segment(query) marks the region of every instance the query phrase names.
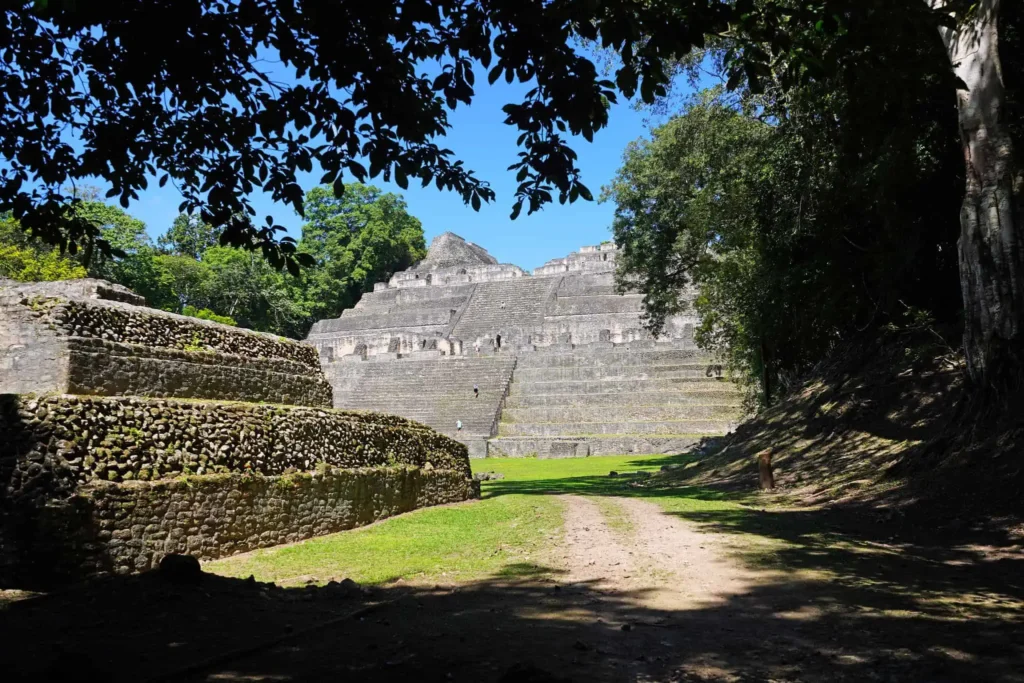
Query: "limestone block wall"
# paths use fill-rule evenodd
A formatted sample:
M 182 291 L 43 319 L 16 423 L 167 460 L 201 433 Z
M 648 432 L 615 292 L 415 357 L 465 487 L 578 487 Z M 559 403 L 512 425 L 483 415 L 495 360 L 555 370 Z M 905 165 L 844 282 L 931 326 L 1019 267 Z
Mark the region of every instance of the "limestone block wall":
M 69 336 L 87 337 L 154 347 L 184 350 L 197 349 L 233 354 L 250 358 L 269 358 L 289 360 L 313 369 L 318 368 L 318 358 L 315 350 L 303 344 L 281 337 L 160 311 L 108 301 L 91 301 L 54 298 L 49 301 L 35 300 L 36 309 L 50 305 L 46 319 Z
M 186 474 L 244 471 L 275 475 L 290 469 L 310 471 L 320 463 L 346 468 L 389 464 L 426 465 L 470 474 L 464 447 L 421 424 L 393 415 L 259 404 L 146 399 L 131 397 L 50 396 L 41 397 L 0 395 L 0 430 L 9 444 L 0 457 L 0 498 L 13 499 L 71 492 L 79 485 L 95 481 L 155 480 Z
M 346 530 L 418 508 L 461 501 L 480 495 L 477 487 L 460 472 L 405 466 L 387 466 L 374 468 L 334 469 L 269 477 L 249 474 L 228 474 L 124 484 L 96 484 L 67 499 L 51 503 L 0 528 L 0 578 L 12 585 L 44 587 L 85 576 L 135 573 L 155 568 L 164 555 L 187 552 L 204 560 Z
M 389 412 L 424 423 L 439 432 L 466 444 L 472 457 L 481 457 L 486 453 L 485 440 L 496 433 L 497 422 L 516 362 L 515 358 L 509 356 L 447 357 L 435 356 L 429 359 L 401 359 L 383 362 L 326 363 L 325 372 L 335 389 L 335 403 L 338 407 Z M 464 423 L 462 432 L 456 431 L 456 421 Z M 475 384 L 479 393 L 472 392 Z
M 466 447 L 415 422 L 397 416 L 300 407 L 119 397 L 45 396 L 0 396 L 0 433 L 5 437 L 0 462 L 0 579 L 16 585 L 29 581 L 44 583 L 104 572 L 131 572 L 152 568 L 165 553 L 186 551 L 214 557 L 344 529 L 424 505 L 463 500 L 474 495 Z
M 310 373 L 306 366 L 289 360 L 269 358 L 256 362 L 241 356 L 203 351 L 184 351 L 74 337 L 67 340 L 68 378 L 66 389 L 67 393 L 106 395 L 137 395 L 205 399 L 270 401 L 287 404 L 327 407 L 331 405 L 331 387 L 321 373 Z
M 614 273 L 617 251 L 614 244 L 609 243 L 596 246 L 583 247 L 579 252 L 570 253 L 567 257 L 550 260 L 533 271 L 534 276 L 540 277 L 562 275 L 574 273 Z
M 68 354 L 55 325 L 39 319 L 45 314 L 45 310 L 34 300 L 29 300 L 13 290 L 0 287 L 0 393 L 32 393 L 62 390 L 66 387 L 68 372 Z
M 451 336 L 461 340 L 471 348 L 477 340 L 493 340 L 499 333 L 508 346 L 528 342 L 530 332 L 541 328 L 546 307 L 558 284 L 558 279 L 523 278 L 518 280 L 479 284 L 451 332 Z
M 111 395 L 122 394 L 261 401 L 290 404 L 330 406 L 330 387 L 321 373 L 315 347 L 274 336 L 153 310 L 118 301 L 67 297 L 84 289 L 77 281 L 12 287 L 0 290 L 0 393 L 70 393 Z M 129 298 L 115 288 L 114 295 Z M 93 288 L 102 293 L 106 290 L 97 285 Z
M 599 273 L 578 273 L 566 275 L 561 278 L 554 297 L 546 307 L 542 327 L 533 335 L 533 343 L 539 347 L 557 343 L 588 344 L 599 342 L 610 342 L 618 344 L 656 339 L 643 326 L 643 296 L 632 293 L 621 294 L 616 290 L 613 272 Z M 694 314 L 670 317 L 666 322 L 661 340 L 692 340 L 692 330 L 698 321 Z M 601 256 L 602 252 L 594 250 L 579 256 L 593 259 Z
M 386 289 L 365 294 L 355 308 L 345 311 L 340 318 L 316 322 L 305 341 L 317 349 L 321 357 L 328 362 L 358 352 L 362 355 L 372 356 L 391 353 L 410 353 L 437 347 L 437 342 L 448 334 L 456 321 L 459 312 L 473 293 L 475 285 L 461 286 L 441 286 L 412 289 Z

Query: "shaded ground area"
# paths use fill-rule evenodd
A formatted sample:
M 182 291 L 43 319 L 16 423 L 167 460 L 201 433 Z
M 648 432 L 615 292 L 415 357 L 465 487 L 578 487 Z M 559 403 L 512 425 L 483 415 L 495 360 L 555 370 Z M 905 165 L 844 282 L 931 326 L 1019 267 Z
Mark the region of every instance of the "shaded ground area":
M 838 349 L 781 402 L 740 425 L 732 435 L 707 440 L 669 477 L 678 485 L 696 485 L 736 492 L 751 492 L 758 482 L 756 453 L 771 448 L 778 487 L 773 504 L 800 508 L 835 507 L 903 519 L 907 526 L 922 531 L 943 527 L 956 532 L 965 527 L 993 542 L 1020 544 L 1024 535 L 1024 393 L 997 396 L 967 391 L 963 359 L 940 344 L 922 345 L 921 340 L 897 336 L 849 343 Z
M 388 584 L 352 595 L 339 587 L 273 588 L 240 579 L 208 577 L 197 587 L 171 587 L 154 576 L 110 580 L 46 598 L 18 603 L 0 612 L 0 634 L 7 650 L 20 654 L 4 663 L 7 680 L 46 680 L 56 667 L 78 672 L 76 680 L 180 680 L 203 681 L 407 680 L 742 681 L 1024 681 L 1024 563 L 1014 548 L 969 545 L 946 533 L 940 539 L 912 535 L 895 519 L 881 520 L 845 511 L 761 510 L 757 499 L 723 500 L 734 496 L 704 489 L 664 486 L 657 477 L 591 475 L 557 478 L 538 473 L 530 479 L 491 482 L 483 507 L 507 496 L 555 495 L 564 510 L 565 528 L 544 557 L 507 562 L 488 576 L 447 585 Z M 549 678 L 531 678 L 524 670 L 531 665 L 545 670 Z

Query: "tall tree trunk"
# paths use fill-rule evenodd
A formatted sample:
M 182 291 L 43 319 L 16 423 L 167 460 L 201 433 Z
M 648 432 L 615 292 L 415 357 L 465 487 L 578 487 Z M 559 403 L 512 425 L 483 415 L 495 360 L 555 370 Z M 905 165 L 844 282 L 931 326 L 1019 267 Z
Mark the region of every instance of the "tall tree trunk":
M 957 92 L 960 129 L 966 165 L 966 191 L 960 219 L 959 259 L 965 319 L 964 347 L 971 379 L 981 388 L 996 388 L 1007 383 L 1018 384 L 1024 370 L 1024 227 L 1021 223 L 1022 179 L 1004 112 L 1005 91 L 999 54 L 998 23 L 1000 0 L 980 0 L 955 29 L 944 28 L 940 31 L 956 74 L 968 88 Z M 934 8 L 948 7 L 948 0 L 929 0 Z

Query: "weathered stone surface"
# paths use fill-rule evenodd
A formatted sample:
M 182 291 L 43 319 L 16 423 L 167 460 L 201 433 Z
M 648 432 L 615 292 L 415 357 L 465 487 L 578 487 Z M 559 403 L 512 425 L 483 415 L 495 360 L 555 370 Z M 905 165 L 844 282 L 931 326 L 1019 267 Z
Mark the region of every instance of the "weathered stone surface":
M 435 356 L 428 358 L 403 358 L 387 362 L 326 364 L 324 370 L 334 387 L 335 403 L 338 407 L 394 413 L 426 424 L 437 431 L 466 444 L 473 457 L 481 457 L 486 454 L 485 440 L 496 434 L 501 403 L 508 389 L 515 362 L 512 357 L 450 357 Z M 462 421 L 463 430 L 457 431 L 457 421 Z
M 5 288 L 0 294 L 4 306 L 20 306 L 30 309 L 42 323 L 54 326 L 61 335 L 104 339 L 110 341 L 174 349 L 216 351 L 254 358 L 279 358 L 294 361 L 314 369 L 318 367 L 318 357 L 315 349 L 299 342 L 276 336 L 111 300 L 76 298 L 70 293 L 77 290 L 76 281 L 67 281 L 68 294 L 62 295 L 55 286 L 62 283 L 41 283 Z
M 426 259 L 406 271 L 395 274 L 388 283 L 381 283 L 338 319 L 321 321 L 314 325 L 307 340 L 319 348 L 330 348 L 335 359 L 352 353 L 356 345 L 365 345 L 369 356 L 390 352 L 409 353 L 421 348 L 424 341 L 455 338 L 463 341 L 462 354 L 474 354 L 476 345 L 494 348 L 500 335 L 505 350 L 566 345 L 569 350 L 578 345 L 596 343 L 627 343 L 639 340 L 652 340 L 641 321 L 642 295 L 619 293 L 614 284 L 615 248 L 611 244 L 589 247 L 535 270 L 532 276 L 514 266 L 499 263 L 482 249 L 448 232 L 435 239 Z M 666 339 L 684 339 L 683 330 L 695 323 L 694 316 L 678 316 L 667 320 Z
M 170 553 L 212 558 L 345 529 L 419 507 L 479 496 L 479 483 L 471 480 L 466 446 L 411 420 L 391 414 L 331 410 L 331 388 L 321 371 L 317 348 L 302 343 L 148 309 L 131 292 L 101 281 L 32 284 L 0 283 L 0 579 L 15 585 L 38 585 L 110 572 L 129 573 L 155 568 Z M 418 352 L 437 351 L 437 342 L 420 344 Z M 320 349 L 326 363 L 334 361 L 333 349 Z
M 315 348 L 290 340 L 149 309 L 123 302 L 135 296 L 126 290 L 98 280 L 10 285 L 0 288 L 0 393 L 73 393 L 107 395 L 135 395 L 258 401 L 330 407 L 330 388 L 320 370 Z M 90 291 L 121 298 L 114 301 L 87 295 Z
M 472 482 L 460 471 L 402 466 L 338 469 L 270 477 L 238 474 L 197 476 L 164 481 L 90 485 L 71 497 L 23 511 L 16 521 L 8 514 L 0 528 L 0 578 L 13 585 L 43 586 L 86 576 L 135 573 L 157 567 L 163 557 L 173 553 L 186 554 L 205 560 L 349 529 L 421 507 L 461 501 L 479 494 L 479 484 Z
M 73 394 L 128 395 L 245 401 L 260 401 L 296 405 L 330 407 L 332 390 L 323 373 L 311 371 L 306 365 L 282 358 L 253 359 L 233 354 L 205 351 L 186 351 L 84 338 L 69 338 L 66 343 L 68 380 L 64 392 Z
M 721 378 L 721 368 L 693 346 L 694 315 L 669 318 L 664 335 L 656 341 L 643 327 L 641 294 L 621 294 L 613 281 L 617 251 L 612 243 L 588 247 L 536 269 L 532 276 L 500 264 L 480 248 L 448 233 L 437 238 L 425 260 L 369 293 L 339 319 L 317 322 L 307 340 L 320 349 L 326 375 L 334 388 L 334 405 L 389 411 L 418 420 L 467 444 L 472 457 L 495 453 L 565 457 L 618 453 L 665 452 L 690 445 L 700 434 L 723 434 L 739 414 L 739 397 L 735 387 Z M 338 361 L 359 350 L 375 363 Z M 477 383 L 480 394 L 470 397 L 467 388 Z M 463 422 L 463 431 L 455 433 L 457 419 Z
M 310 471 L 322 464 L 340 467 L 380 466 L 389 464 L 426 465 L 470 474 L 465 447 L 423 425 L 392 415 L 285 406 L 115 397 L 53 396 L 41 397 L 0 395 L 0 433 L 7 436 L 9 446 L 0 456 L 0 500 L 69 495 L 80 485 L 96 481 L 112 482 L 165 479 L 184 474 L 251 472 L 274 475 L 290 470 Z

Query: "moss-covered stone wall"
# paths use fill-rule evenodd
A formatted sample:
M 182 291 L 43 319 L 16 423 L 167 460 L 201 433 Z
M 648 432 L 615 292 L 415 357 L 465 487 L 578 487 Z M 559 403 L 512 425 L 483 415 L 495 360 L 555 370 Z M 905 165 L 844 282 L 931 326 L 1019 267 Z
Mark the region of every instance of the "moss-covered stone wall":
M 330 407 L 332 391 L 320 368 L 317 349 L 302 342 L 164 312 L 120 301 L 83 297 L 91 290 L 98 295 L 108 292 L 102 281 L 70 281 L 19 286 L 0 286 L 0 393 L 54 393 L 192 398 L 262 402 Z M 126 297 L 132 293 L 114 292 Z
M 0 579 L 27 587 L 51 585 L 76 578 L 112 573 L 125 574 L 153 569 L 167 553 L 188 553 L 207 560 L 344 530 L 422 507 L 461 501 L 478 495 L 478 488 L 460 472 L 407 466 L 344 469 L 322 468 L 320 472 L 273 476 L 232 474 L 185 477 L 164 481 L 90 485 L 67 499 L 53 502 L 0 527 Z
M 23 305 L 29 308 L 46 321 L 55 325 L 64 335 L 174 349 L 215 351 L 253 358 L 279 358 L 294 361 L 313 369 L 319 369 L 319 357 L 314 347 L 290 339 L 115 301 L 67 298 L 24 292 L 21 296 Z
M 121 397 L 0 395 L 0 431 L 10 444 L 0 456 L 1 496 L 10 498 L 71 493 L 78 485 L 96 481 L 160 480 L 185 474 L 240 473 L 282 474 L 290 470 L 310 471 L 320 464 L 349 468 L 405 464 L 457 471 L 470 476 L 466 447 L 411 420 L 382 414 L 276 405 Z
M 153 567 L 166 553 L 185 552 L 211 558 L 338 531 L 427 505 L 462 501 L 474 495 L 466 446 L 411 420 L 384 414 L 277 405 L 131 397 L 0 395 L 0 581 L 13 585 L 44 585 L 99 573 L 141 571 Z
M 191 351 L 106 341 L 101 339 L 72 337 L 67 339 L 67 394 L 130 395 L 265 402 L 324 407 L 332 405 L 332 388 L 323 374 L 295 361 L 278 358 L 252 359 L 237 355 L 210 351 Z

